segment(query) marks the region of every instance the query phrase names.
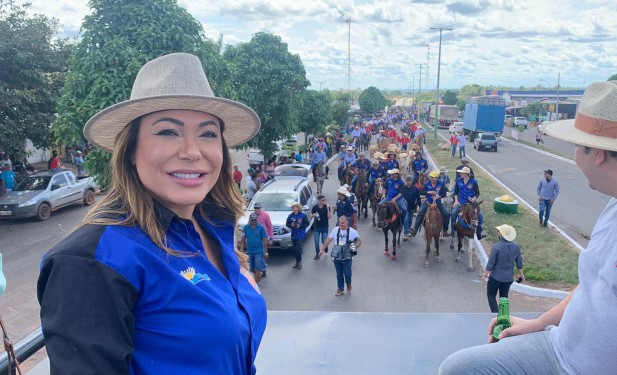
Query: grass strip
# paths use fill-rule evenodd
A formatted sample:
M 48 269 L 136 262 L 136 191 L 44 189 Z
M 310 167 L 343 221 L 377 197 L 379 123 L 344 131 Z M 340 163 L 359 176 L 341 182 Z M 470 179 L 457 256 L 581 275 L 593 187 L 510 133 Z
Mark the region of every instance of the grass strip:
M 504 214 L 493 211 L 493 199 L 509 193 L 494 181 L 492 177 L 483 171 L 470 161 L 469 165 L 473 170 L 480 189 L 480 200 L 484 200 L 481 207 L 485 216 L 484 229 L 489 236 L 481 242 L 489 255 L 492 246 L 498 239 L 498 232 L 495 227 L 502 224 L 509 224 L 517 230 L 517 241 L 523 253 L 525 276 L 531 285 L 542 287 L 555 287 L 561 289 L 569 289 L 578 283 L 577 267 L 579 251 L 556 231 L 548 228 L 540 228 L 538 224 L 538 217 L 523 204 L 519 203 L 518 215 Z M 452 181 L 460 161 L 458 157 L 451 157 L 451 149 L 444 150 L 439 148 L 437 144 L 446 142 L 440 138 L 436 141 L 430 137 L 427 141 L 426 146 L 437 167 L 445 166 Z

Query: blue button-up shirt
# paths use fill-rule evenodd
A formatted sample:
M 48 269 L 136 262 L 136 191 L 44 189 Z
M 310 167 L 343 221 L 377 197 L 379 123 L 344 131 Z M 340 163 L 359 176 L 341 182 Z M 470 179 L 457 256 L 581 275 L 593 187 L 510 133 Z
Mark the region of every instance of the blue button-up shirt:
M 546 200 L 556 200 L 557 196 L 558 196 L 560 191 L 558 182 L 553 178 L 547 181 L 544 177 L 539 183 L 537 187 L 537 195 L 541 197 L 541 199 Z

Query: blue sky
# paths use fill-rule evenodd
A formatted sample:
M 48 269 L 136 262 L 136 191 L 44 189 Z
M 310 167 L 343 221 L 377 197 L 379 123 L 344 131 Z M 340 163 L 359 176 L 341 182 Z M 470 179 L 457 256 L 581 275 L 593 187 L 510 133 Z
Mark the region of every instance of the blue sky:
M 617 19 L 614 1 L 590 0 L 582 1 L 562 0 L 558 2 L 549 0 L 432 0 L 406 1 L 382 0 L 378 1 L 358 0 L 177 0 L 180 4 L 202 23 L 208 37 L 216 40 L 221 34 L 226 45 L 248 41 L 255 32 L 265 31 L 280 35 L 292 53 L 300 55 L 313 88 L 346 89 L 348 26 L 344 19 L 351 16 L 351 88 L 409 89 L 413 82 L 417 91 L 422 68 L 422 88 L 434 88 L 436 84 L 439 33 L 429 27 L 453 28 L 443 32 L 440 88 L 457 88 L 470 83 L 501 86 L 555 86 L 560 72 L 562 87 L 582 87 L 617 73 Z M 62 35 L 78 35 L 82 19 L 89 11 L 85 0 L 33 0 L 33 10 L 59 19 L 63 27 Z

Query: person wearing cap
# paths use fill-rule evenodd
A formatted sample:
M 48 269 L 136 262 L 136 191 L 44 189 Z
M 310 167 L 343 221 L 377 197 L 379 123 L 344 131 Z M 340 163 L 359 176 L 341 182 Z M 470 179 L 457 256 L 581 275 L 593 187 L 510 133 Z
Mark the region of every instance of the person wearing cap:
M 246 181 L 245 181 L 247 185 L 252 179 L 252 175 L 256 172 L 255 171 L 254 169 L 250 167 L 247 171 Z
M 363 173 L 368 174 L 369 168 L 370 170 L 371 165 L 370 161 L 365 157 L 365 153 L 364 152 L 360 152 L 359 154 L 359 158 L 354 162 L 354 167 L 356 171 L 356 173 L 352 180 L 351 185 L 351 191 L 355 193 L 356 183 L 358 178 L 358 174 Z
M 404 132 L 402 135 L 398 140 L 398 141 L 401 145 L 403 151 L 407 151 L 408 147 L 408 144 L 411 143 L 411 139 L 408 134 L 408 133 Z
M 353 167 L 357 159 L 356 156 L 354 152 L 355 151 L 355 147 L 351 145 L 351 143 L 350 142 L 346 148 L 346 152 L 344 158 L 343 173 L 345 173 L 346 169 L 350 167 Z
M 371 163 L 371 167 L 368 172 L 368 180 L 369 184 L 367 192 L 369 199 L 372 195 L 377 179 L 383 178 L 384 173 L 383 169 L 378 160 L 373 160 Z
M 262 273 L 266 272 L 266 261 L 268 258 L 268 244 L 267 246 L 268 236 L 265 227 L 258 222 L 257 216 L 255 213 L 251 213 L 249 217 L 249 223 L 245 225 L 243 229 L 244 235 L 243 240 L 243 244 L 246 249 L 251 272 L 254 274 L 256 283 L 260 283 L 262 277 Z
M 422 157 L 422 153 L 419 151 L 417 151 L 413 160 L 412 161 L 411 165 L 413 173 L 413 182 L 414 184 L 418 183 L 420 175 L 421 174 L 425 174 L 428 169 L 428 164 L 426 160 Z
M 508 298 L 508 293 L 513 281 L 513 263 L 518 271 L 518 282 L 522 282 L 525 278 L 523 270 L 523 260 L 521 251 L 519 245 L 514 242 L 516 235 L 516 229 L 509 225 L 505 224 L 496 228 L 499 234 L 499 241 L 492 246 L 489 258 L 482 276 L 483 280 L 487 280 L 487 293 L 488 303 L 492 313 L 498 313 L 498 305 L 496 297 L 498 291 L 500 298 Z
M 461 159 L 465 157 L 466 157 L 466 143 L 467 143 L 465 135 L 461 132 L 459 132 L 457 138 L 458 142 L 459 154 L 459 158 Z
M 424 191 L 426 196 L 425 200 L 421 205 L 415 221 L 414 227 L 411 232 L 411 236 L 414 237 L 418 233 L 423 220 L 429 205 L 430 204 L 436 203 L 440 210 L 443 216 L 443 232 L 447 233 L 448 229 L 449 213 L 442 201 L 442 199 L 446 197 L 447 190 L 444 184 L 438 181 L 438 173 L 432 170 L 429 174 L 429 180 L 425 182 L 422 191 Z
M 75 153 L 74 159 L 74 163 L 77 169 L 77 173 L 78 177 L 82 177 L 85 176 L 84 160 L 83 157 L 82 151 L 78 150 Z
M 397 169 L 392 169 L 387 172 L 389 176 L 386 180 L 384 186 L 386 189 L 386 197 L 378 204 L 381 205 L 392 200 L 396 202 L 399 207 L 401 211 L 401 218 L 404 219 L 407 213 L 407 207 L 406 202 L 402 195 L 402 190 L 404 183 L 400 176 L 400 171 Z
M 421 204 L 420 191 L 415 183 L 414 185 L 412 176 L 408 175 L 405 179 L 405 184 L 402 188 L 402 195 L 406 202 L 407 212 L 404 218 L 403 225 L 403 240 L 406 241 L 410 235 L 410 230 L 413 220 L 413 216 L 416 210 Z
M 539 204 L 539 227 L 547 227 L 552 207 L 559 194 L 559 184 L 556 179 L 553 178 L 553 172 L 550 168 L 544 171 L 544 178 L 541 179 L 537 187 L 537 193 Z
M 269 213 L 264 210 L 261 202 L 255 202 L 253 206 L 254 212 L 257 218 L 258 223 L 259 223 L 265 227 L 268 238 L 268 246 L 272 245 L 274 235 L 274 231 L 273 226 Z M 265 270 L 263 276 L 265 276 Z
M 266 326 L 266 304 L 248 267 L 246 254 L 234 250 L 234 226 L 242 213 L 242 200 L 233 181 L 230 147 L 244 144 L 259 132 L 260 119 L 252 109 L 238 102 L 214 96 L 200 61 L 196 56 L 184 53 L 172 53 L 147 62 L 137 74 L 129 100 L 111 106 L 94 115 L 84 126 L 84 136 L 96 147 L 111 152 L 112 181 L 109 192 L 87 213 L 79 227 L 43 256 L 37 286 L 40 316 L 52 374 L 173 374 L 190 373 L 255 374 L 255 357 Z
M 614 227 L 617 220 L 617 81 L 591 83 L 582 96 L 575 119 L 554 122 L 546 126 L 545 131 L 549 136 L 575 145 L 574 161 L 587 179 L 590 188 L 610 197 L 608 204 L 596 222 L 587 248 L 581 251 L 579 258 L 578 275 L 579 285 L 561 302 L 537 318 L 529 320 L 511 316 L 511 327 L 501 331 L 499 343 L 465 349 L 450 356 L 442 365 L 440 371 L 443 375 L 477 373 L 489 369 L 498 375 L 507 373 L 562 374 L 613 374 L 617 366 L 617 341 L 615 335 L 614 323 L 617 319 L 617 282 L 615 262 L 617 258 L 617 232 Z M 495 323 L 494 318 L 488 328 L 491 332 Z
M 456 169 L 455 180 L 461 177 L 459 172 L 458 171 L 465 167 L 468 167 L 469 169 L 469 174 L 470 178 L 474 179 L 475 177 L 473 169 L 469 166 L 469 163 L 467 159 L 466 158 L 462 158 L 460 162 L 461 162 L 461 166 L 460 164 Z
M 479 186 L 476 180 L 470 177 L 470 170 L 468 167 L 464 167 L 457 171 L 461 177 L 456 180 L 453 193 L 454 201 L 452 206 L 451 219 L 452 235 L 454 235 L 456 220 L 460 206 L 470 202 L 476 201 L 480 194 Z M 488 236 L 484 232 L 482 228 L 484 217 L 483 213 L 480 211 L 476 232 L 478 239 L 482 239 Z
M 306 229 L 310 222 L 307 216 L 302 212 L 303 206 L 298 202 L 293 202 L 291 205 L 292 211 L 287 218 L 286 223 L 286 227 L 291 229 L 292 248 L 295 258 L 295 263 L 292 268 L 300 270 L 302 267 L 302 241 L 306 234 Z
M 451 181 L 447 173 L 448 172 L 446 167 L 445 166 L 441 166 L 439 171 L 438 180 L 440 182 L 445 186 L 448 191 L 450 190 L 450 185 Z

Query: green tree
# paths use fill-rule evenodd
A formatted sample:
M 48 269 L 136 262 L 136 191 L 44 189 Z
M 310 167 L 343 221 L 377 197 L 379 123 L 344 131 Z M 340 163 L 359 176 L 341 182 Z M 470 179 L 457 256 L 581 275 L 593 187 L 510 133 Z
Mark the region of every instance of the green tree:
M 617 80 L 617 74 L 612 75 L 611 77 L 609 77 L 608 81 L 610 81 Z
M 272 154 L 275 146 L 273 141 L 292 135 L 298 130 L 299 110 L 303 93 L 310 83 L 306 78 L 305 69 L 299 56 L 289 52 L 287 44 L 283 42 L 279 36 L 263 32 L 255 33 L 249 43 L 242 43 L 234 47 L 227 46 L 224 56 L 229 65 L 233 88 L 237 94 L 237 99 L 254 109 L 261 119 L 261 131 L 248 144 L 259 148 L 265 156 Z
M 225 63 L 220 55 L 221 44 L 206 39 L 200 22 L 194 18 L 174 0 L 155 0 L 145 1 L 123 0 L 90 0 L 89 5 L 93 13 L 86 16 L 82 25 L 83 34 L 70 63 L 69 74 L 58 105 L 58 118 L 52 126 L 58 142 L 64 144 L 83 142 L 82 127 L 91 116 L 107 106 L 129 99 L 133 81 L 141 66 L 149 60 L 172 52 L 188 52 L 197 55 L 203 63 L 213 89 L 218 94 L 220 89 L 228 94 L 231 86 L 224 84 L 228 74 Z M 110 153 L 99 150 L 88 155 L 86 168 L 97 177 L 97 182 L 102 186 L 108 186 L 110 181 L 109 168 Z
M 52 142 L 51 123 L 55 119 L 56 101 L 65 78 L 67 68 L 66 63 L 70 55 L 70 47 L 65 40 L 55 40 L 58 28 L 58 21 L 41 14 L 29 15 L 30 3 L 19 5 L 13 1 L 0 0 L 0 130 L 0 150 L 8 152 L 13 160 L 21 160 L 25 154 L 26 139 L 30 139 L 36 147 L 49 148 Z
M 464 100 L 470 97 L 479 96 L 483 95 L 482 90 L 483 92 L 483 87 L 477 84 L 467 84 L 469 85 L 465 85 L 460 89 L 459 96 L 460 98 Z
M 388 102 L 384 96 L 381 91 L 373 86 L 371 86 L 362 92 L 359 97 L 358 102 L 360 107 L 363 112 L 368 114 L 377 112 L 384 109 Z
M 456 103 L 456 104 L 459 108 L 460 111 L 464 111 L 466 107 L 466 103 L 465 100 L 461 99 L 458 99 Z
M 449 90 L 448 90 L 442 95 L 442 99 L 445 105 L 453 105 L 457 104 L 458 98 L 456 92 Z
M 341 127 L 347 124 L 349 120 L 349 110 L 350 108 L 348 102 L 342 101 L 335 101 L 332 105 L 332 117 L 333 121 Z
M 534 102 L 529 104 L 521 109 L 521 114 L 526 117 L 532 116 L 544 116 L 547 112 L 545 107 L 543 103 L 538 102 Z
M 325 131 L 325 127 L 332 121 L 332 100 L 330 94 L 327 92 L 322 92 L 311 90 L 305 90 L 302 96 L 302 103 L 298 115 L 298 129 L 305 133 L 305 145 L 307 142 L 307 137 L 309 133 L 317 134 Z

